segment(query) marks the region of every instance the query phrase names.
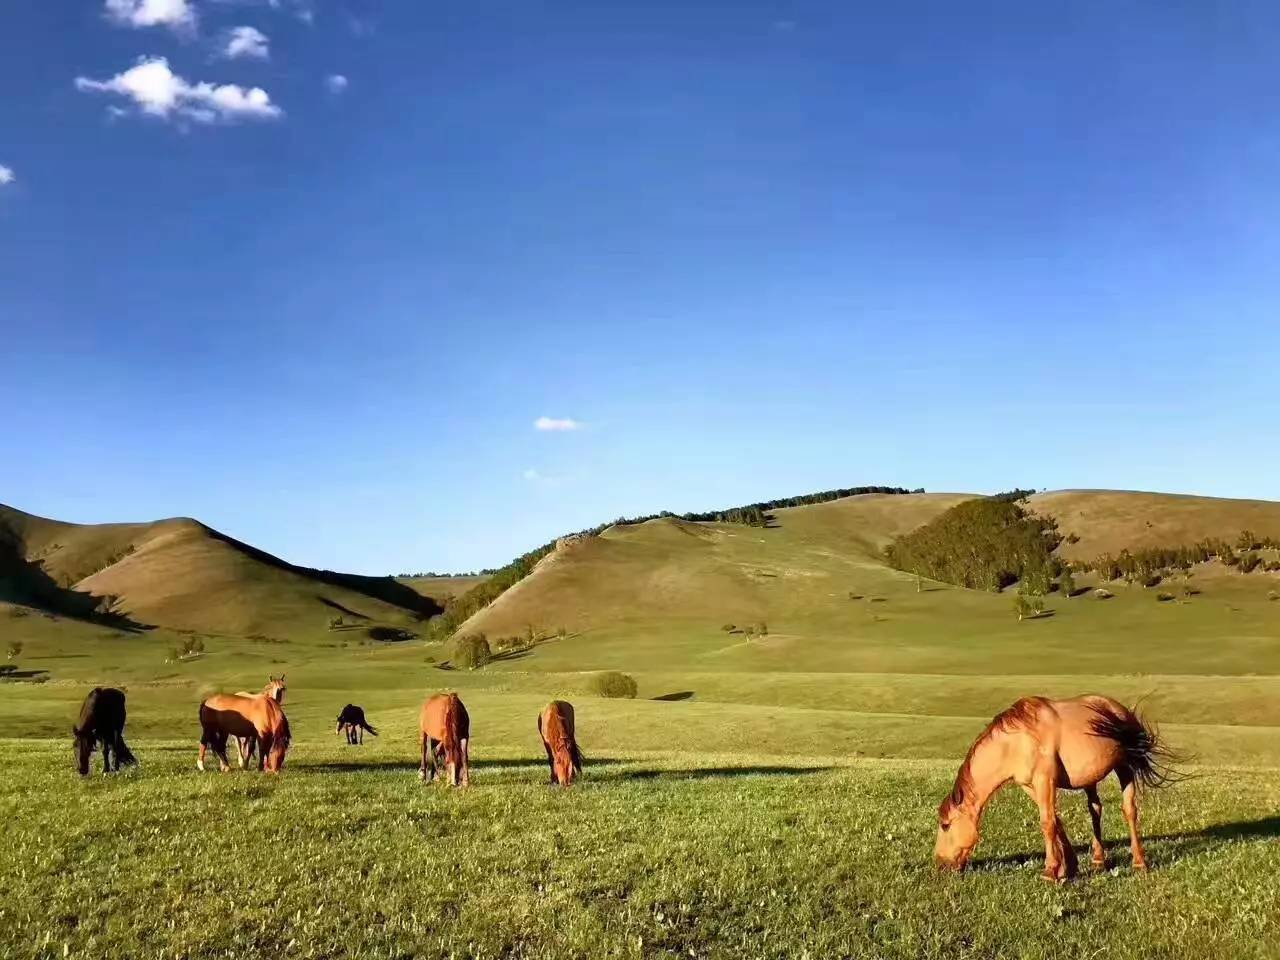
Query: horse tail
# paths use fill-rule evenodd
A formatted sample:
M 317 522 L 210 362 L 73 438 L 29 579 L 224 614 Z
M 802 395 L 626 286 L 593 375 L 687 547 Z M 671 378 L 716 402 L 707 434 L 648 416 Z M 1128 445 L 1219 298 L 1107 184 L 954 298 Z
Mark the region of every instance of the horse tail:
M 445 748 L 447 759 L 452 758 L 455 763 L 461 763 L 461 749 L 459 725 L 459 719 L 461 711 L 461 701 L 456 693 L 451 693 L 445 708 L 443 722 L 443 736 L 442 741 Z
M 114 745 L 117 760 L 117 764 L 133 765 L 138 763 L 137 758 L 128 747 L 124 740 L 121 732 L 117 732 Z
M 576 773 L 581 773 L 583 765 L 583 756 L 575 740 L 570 740 L 569 745 L 573 766 Z
M 1124 756 L 1124 762 L 1135 778 L 1146 787 L 1158 788 L 1183 780 L 1187 777 L 1176 769 L 1176 765 L 1185 762 L 1186 757 L 1173 751 L 1154 726 L 1145 722 L 1135 710 L 1123 708 L 1119 710 L 1099 707 L 1091 723 L 1091 732 L 1096 736 L 1112 740 L 1120 746 Z
M 377 731 L 366 719 L 362 719 L 360 724 L 363 729 L 374 736 L 379 736 Z

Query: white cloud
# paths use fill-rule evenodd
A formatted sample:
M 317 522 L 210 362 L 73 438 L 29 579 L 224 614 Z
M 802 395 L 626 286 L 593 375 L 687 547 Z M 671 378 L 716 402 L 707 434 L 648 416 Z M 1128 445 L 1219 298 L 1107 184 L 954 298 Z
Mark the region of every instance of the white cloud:
M 541 415 L 534 423 L 535 429 L 539 431 L 556 432 L 576 431 L 582 428 L 583 424 L 571 418 L 553 418 Z
M 108 18 L 117 24 L 138 28 L 162 25 L 179 30 L 194 30 L 196 23 L 195 11 L 189 0 L 105 0 L 105 10 Z
M 345 91 L 349 87 L 349 82 L 346 76 L 339 74 L 334 74 L 327 77 L 325 81 L 326 86 L 329 91 L 334 94 L 339 94 Z
M 222 54 L 226 59 L 248 58 L 265 60 L 269 59 L 269 41 L 267 36 L 252 26 L 237 26 L 228 31 L 224 38 Z
M 230 122 L 240 119 L 277 119 L 283 115 L 281 108 L 272 103 L 266 91 L 258 87 L 248 88 L 233 84 L 190 83 L 172 72 L 166 59 L 162 57 L 141 58 L 131 69 L 108 80 L 100 81 L 82 77 L 75 78 L 75 87 L 82 92 L 102 92 L 118 94 L 131 100 L 142 113 L 164 119 L 179 117 L 201 123 Z
M 548 486 L 556 486 L 560 484 L 562 478 L 557 476 L 549 475 L 543 473 L 534 468 L 530 468 L 523 471 L 522 475 L 523 479 L 532 483 Z
M 12 168 L 4 165 L 0 165 L 0 186 L 12 184 L 16 179 L 16 175 Z

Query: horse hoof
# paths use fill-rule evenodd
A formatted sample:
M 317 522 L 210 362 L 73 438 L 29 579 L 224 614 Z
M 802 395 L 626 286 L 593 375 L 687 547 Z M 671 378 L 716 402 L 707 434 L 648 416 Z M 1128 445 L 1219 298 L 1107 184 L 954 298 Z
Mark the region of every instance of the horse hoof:
M 1148 868 L 1145 862 L 1135 862 L 1133 865 L 1133 869 L 1136 871 L 1146 872 Z
M 197 760 L 196 764 L 197 768 L 201 773 L 205 772 L 205 766 L 203 760 Z

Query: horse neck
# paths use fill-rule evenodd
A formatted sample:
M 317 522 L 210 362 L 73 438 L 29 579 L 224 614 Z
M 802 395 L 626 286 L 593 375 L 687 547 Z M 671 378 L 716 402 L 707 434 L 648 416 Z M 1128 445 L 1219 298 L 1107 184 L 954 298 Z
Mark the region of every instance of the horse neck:
M 994 731 L 974 746 L 957 780 L 962 778 L 967 781 L 963 799 L 958 806 L 977 820 L 994 793 L 1000 789 L 1010 778 L 1004 759 L 1004 739 L 1009 735 L 1001 731 Z

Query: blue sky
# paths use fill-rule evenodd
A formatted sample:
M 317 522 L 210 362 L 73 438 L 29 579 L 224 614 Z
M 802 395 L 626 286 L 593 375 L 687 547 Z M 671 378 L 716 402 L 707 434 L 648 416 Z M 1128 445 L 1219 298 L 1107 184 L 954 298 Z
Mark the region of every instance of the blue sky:
M 940 490 L 1099 486 L 1280 498 L 1276 306 L 1280 299 L 1280 8 L 1268 3 L 1007 3 L 609 2 L 431 4 L 407 0 L 71 0 L 7 5 L 0 15 L 0 398 L 7 424 L 0 502 L 82 523 L 190 515 L 297 562 L 372 573 L 496 565 L 548 538 L 623 514 L 707 509 L 844 485 L 894 484 Z M 570 419 L 576 429 L 537 430 L 537 418 Z

